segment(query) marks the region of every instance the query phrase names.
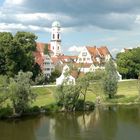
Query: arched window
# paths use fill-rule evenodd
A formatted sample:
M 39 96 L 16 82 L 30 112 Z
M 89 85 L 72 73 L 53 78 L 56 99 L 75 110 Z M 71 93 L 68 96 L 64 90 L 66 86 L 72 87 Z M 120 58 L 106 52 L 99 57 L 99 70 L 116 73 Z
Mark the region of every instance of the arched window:
M 59 39 L 59 34 L 57 34 L 57 38 Z
M 59 47 L 58 45 L 58 49 L 59 51 Z

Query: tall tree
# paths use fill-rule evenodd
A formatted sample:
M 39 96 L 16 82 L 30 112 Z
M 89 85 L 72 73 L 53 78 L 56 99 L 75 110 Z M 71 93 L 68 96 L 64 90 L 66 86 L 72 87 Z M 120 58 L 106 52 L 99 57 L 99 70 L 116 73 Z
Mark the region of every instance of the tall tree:
M 28 71 L 33 71 L 33 74 L 36 75 L 40 72 L 39 67 L 35 64 L 35 60 L 33 54 L 33 53 L 36 49 L 36 41 L 37 37 L 32 33 L 28 32 L 17 32 L 13 37 L 11 33 L 2 32 L 4 33 L 0 33 L 0 74 L 5 74 L 11 77 L 12 75 L 12 77 L 16 74 L 21 70 L 25 72 Z M 34 69 L 34 68 L 37 70 L 36 72 Z
M 30 82 L 31 82 L 32 73 L 30 72 L 25 73 L 21 71 L 13 78 L 10 78 L 10 83 L 8 87 L 10 94 L 10 99 L 12 103 L 13 109 L 13 114 L 22 114 L 25 110 L 25 109 L 29 107 L 30 103 L 32 103 L 35 98 L 36 97 L 34 93 L 32 93 L 31 88 Z
M 105 74 L 103 80 L 103 89 L 104 93 L 108 95 L 110 99 L 111 98 L 115 96 L 114 95 L 118 92 L 117 91 L 118 84 L 117 86 L 118 82 L 118 78 L 116 68 L 113 61 L 111 59 L 110 61 L 106 63 L 105 70 Z
M 0 74 L 4 74 L 5 75 L 7 71 L 7 68 L 8 70 L 6 63 L 7 65 L 7 54 L 9 53 L 10 49 L 11 47 L 12 49 L 13 38 L 12 34 L 8 32 L 0 32 Z

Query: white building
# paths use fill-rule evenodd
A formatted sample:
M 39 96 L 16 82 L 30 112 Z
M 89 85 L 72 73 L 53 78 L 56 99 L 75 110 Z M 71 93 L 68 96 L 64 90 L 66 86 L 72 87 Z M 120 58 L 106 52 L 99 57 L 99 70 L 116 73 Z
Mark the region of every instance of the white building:
M 68 74 L 66 73 L 68 73 L 70 69 L 68 65 L 65 65 L 63 68 L 62 73 L 60 77 L 56 79 L 56 85 L 68 84 L 68 85 L 72 84 L 75 85 L 75 79 L 72 75 Z
M 101 47 L 97 48 L 96 46 L 91 47 L 87 46 L 84 46 L 82 50 L 78 56 L 78 57 L 77 63 L 100 63 L 98 64 L 106 62 L 111 58 L 111 55 L 109 51 L 106 46 Z
M 43 66 L 43 72 L 48 78 L 49 76 L 50 78 L 52 71 L 54 71 L 54 66 L 51 59 L 49 55 L 44 55 L 43 59 L 44 57 Z
M 51 38 L 50 47 L 52 48 L 50 48 L 53 53 L 53 56 L 58 56 L 62 54 L 61 49 L 61 27 L 59 22 L 58 21 L 54 21 L 52 24 L 51 34 Z
M 43 73 L 48 77 L 49 77 L 54 69 L 54 66 L 52 62 L 51 58 L 47 53 L 46 55 L 44 51 L 46 46 L 47 48 L 49 45 L 50 44 L 40 43 L 38 42 L 36 45 L 36 52 L 34 53 L 35 57 L 36 64 L 37 62 L 40 66 L 40 68 L 41 68 Z

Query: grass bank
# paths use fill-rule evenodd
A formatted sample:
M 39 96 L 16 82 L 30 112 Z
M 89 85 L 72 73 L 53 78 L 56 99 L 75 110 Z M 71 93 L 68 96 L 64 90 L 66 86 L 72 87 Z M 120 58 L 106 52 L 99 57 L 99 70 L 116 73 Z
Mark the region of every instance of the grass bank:
M 96 97 L 99 95 L 104 105 L 105 104 L 128 104 L 133 103 L 131 104 L 140 103 L 138 92 L 137 85 L 137 81 L 135 80 L 131 80 L 133 81 L 123 81 L 118 83 L 118 89 L 117 93 L 113 99 L 108 99 L 102 92 L 101 87 L 98 83 L 92 84 L 90 86 L 87 93 L 86 99 L 87 101 L 91 101 L 95 102 L 96 101 Z M 41 106 L 48 105 L 55 102 L 55 97 L 54 99 L 53 93 L 56 92 L 56 87 L 39 87 L 31 89 L 38 95 L 36 100 L 33 104 L 33 106 Z

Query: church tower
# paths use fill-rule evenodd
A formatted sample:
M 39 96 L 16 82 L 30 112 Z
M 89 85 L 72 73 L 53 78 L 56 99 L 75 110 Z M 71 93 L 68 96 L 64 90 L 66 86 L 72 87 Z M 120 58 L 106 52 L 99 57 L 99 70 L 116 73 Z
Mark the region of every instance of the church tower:
M 52 53 L 53 51 L 53 56 L 56 56 L 61 55 L 61 34 L 60 36 L 61 28 L 60 23 L 58 21 L 54 21 L 52 24 L 51 37 L 51 42 L 50 42 Z

